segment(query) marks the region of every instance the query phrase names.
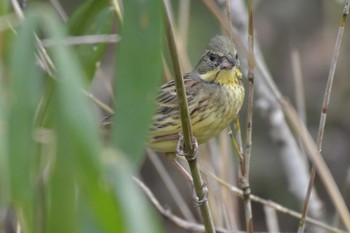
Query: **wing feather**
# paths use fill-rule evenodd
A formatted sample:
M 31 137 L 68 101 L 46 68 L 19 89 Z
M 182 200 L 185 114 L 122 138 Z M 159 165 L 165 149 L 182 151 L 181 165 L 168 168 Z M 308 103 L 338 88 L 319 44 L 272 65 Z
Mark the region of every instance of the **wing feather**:
M 153 124 L 151 128 L 151 135 L 152 141 L 157 141 L 173 139 L 177 139 L 178 135 L 181 131 L 181 126 L 179 109 L 176 91 L 175 85 L 175 81 L 170 81 L 162 86 L 157 99 L 158 105 L 155 115 L 153 119 Z M 185 75 L 184 80 L 190 115 L 191 119 L 194 114 L 198 113 L 199 109 L 198 102 L 195 97 L 201 89 L 200 85 L 202 85 L 201 83 Z

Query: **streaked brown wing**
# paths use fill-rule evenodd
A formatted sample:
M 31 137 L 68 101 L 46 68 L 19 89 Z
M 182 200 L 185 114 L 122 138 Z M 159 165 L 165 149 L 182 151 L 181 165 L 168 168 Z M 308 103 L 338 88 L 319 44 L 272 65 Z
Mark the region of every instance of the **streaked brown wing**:
M 162 86 L 159 94 L 157 99 L 158 105 L 155 115 L 153 119 L 153 124 L 151 130 L 151 135 L 152 141 L 167 140 L 173 140 L 178 138 L 178 135 L 181 130 L 181 125 L 177 98 L 175 85 L 175 81 L 170 81 Z M 190 111 L 195 108 L 195 103 L 196 101 L 194 97 L 196 93 L 200 87 L 201 83 L 186 76 L 184 78 L 184 82 L 186 89 L 188 104 Z
M 160 141 L 169 140 L 178 140 L 179 138 L 179 134 L 169 134 L 171 135 L 167 135 L 157 136 L 153 138 L 152 137 L 152 142 Z

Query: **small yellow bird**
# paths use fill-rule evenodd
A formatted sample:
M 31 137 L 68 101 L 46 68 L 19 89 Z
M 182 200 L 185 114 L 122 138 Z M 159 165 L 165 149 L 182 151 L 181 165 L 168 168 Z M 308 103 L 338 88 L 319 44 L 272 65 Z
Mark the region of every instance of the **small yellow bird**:
M 194 137 L 196 137 L 199 144 L 204 143 L 218 134 L 228 126 L 237 115 L 240 110 L 244 100 L 244 88 L 242 82 L 242 75 L 238 58 L 237 52 L 233 43 L 226 36 L 215 36 L 209 43 L 206 51 L 199 61 L 195 69 L 183 77 L 186 92 L 191 123 Z M 182 131 L 179 109 L 174 81 L 170 81 L 162 86 L 157 99 L 158 103 L 156 113 L 153 119 L 148 146 L 155 151 L 162 152 L 175 152 L 177 144 L 179 139 L 179 135 Z

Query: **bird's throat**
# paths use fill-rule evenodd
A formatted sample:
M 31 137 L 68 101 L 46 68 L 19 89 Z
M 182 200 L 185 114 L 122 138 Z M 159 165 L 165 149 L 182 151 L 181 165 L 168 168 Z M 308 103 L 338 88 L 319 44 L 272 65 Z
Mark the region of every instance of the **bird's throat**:
M 219 85 L 227 86 L 228 85 L 239 85 L 242 75 L 241 71 L 237 68 L 235 66 L 235 68 L 228 70 L 220 70 L 217 74 L 216 78 L 213 81 Z

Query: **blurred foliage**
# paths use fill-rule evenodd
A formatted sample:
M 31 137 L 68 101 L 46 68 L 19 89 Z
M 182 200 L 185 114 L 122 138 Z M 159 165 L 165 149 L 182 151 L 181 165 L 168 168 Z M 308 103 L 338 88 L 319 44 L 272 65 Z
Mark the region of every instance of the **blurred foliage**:
M 151 120 L 155 106 L 155 97 L 161 74 L 161 46 L 162 32 L 161 27 L 162 17 L 161 0 L 148 2 L 124 1 L 124 7 L 125 11 L 124 18 L 124 24 L 121 31 L 123 38 L 120 44 L 117 59 L 116 70 L 117 78 L 114 85 L 116 94 L 115 110 L 117 114 L 113 128 L 113 133 L 114 141 L 121 150 L 130 156 L 129 158 L 136 166 L 140 162 L 143 154 Z
M 87 35 L 110 34 L 112 29 L 114 13 L 110 6 L 109 1 L 104 0 L 102 1 L 87 1 L 80 7 L 75 11 L 73 15 L 69 18 L 68 25 L 69 34 L 73 36 Z M 82 63 L 85 71 L 85 76 L 88 80 L 90 82 L 94 76 L 95 72 L 98 67 L 98 63 L 101 59 L 105 51 L 106 45 L 105 43 L 96 43 L 98 44 L 83 45 L 77 46 L 77 52 L 79 59 Z
M 30 7 L 33 1 L 27 1 L 29 5 L 23 21 L 7 17 L 9 13 L 14 13 L 9 1 L 0 1 L 0 100 L 0 222 L 8 206 L 14 208 L 25 232 L 160 232 L 157 221 L 130 177 L 143 159 L 143 153 L 148 127 L 154 107 L 154 97 L 161 74 L 162 33 L 160 1 L 124 1 L 124 26 L 118 22 L 110 1 L 59 0 L 68 15 L 68 21 L 64 23 L 56 17 L 53 9 L 37 5 Z M 307 121 L 311 132 L 317 132 L 320 109 L 342 5 L 341 1 L 265 0 L 255 2 L 256 36 L 273 77 L 284 95 L 294 101 L 293 73 L 289 51 L 294 48 L 299 51 L 306 98 Z M 347 24 L 340 53 L 327 123 L 323 153 L 340 187 L 346 182 L 344 174 L 349 167 L 350 135 L 348 102 L 350 86 L 347 78 L 350 72 L 349 59 L 349 32 Z M 253 193 L 279 202 L 294 209 L 300 209 L 295 198 L 286 187 L 285 167 L 267 133 L 270 129 L 258 114 L 254 114 L 253 147 L 251 185 Z M 114 81 L 116 118 L 113 127 L 112 144 L 103 142 L 97 128 L 99 120 L 93 103 L 84 93 L 90 86 L 100 68 Z M 222 33 L 218 23 L 201 1 L 190 1 L 188 33 L 186 51 L 193 67 L 201 55 L 208 41 L 213 35 Z M 83 45 L 69 47 L 59 43 L 47 49 L 55 67 L 54 77 L 50 77 L 38 64 L 37 47 L 32 31 L 53 39 L 61 39 L 68 36 L 120 33 L 124 39 L 114 47 L 103 43 Z M 152 190 L 177 213 L 177 205 L 170 198 L 153 166 L 146 163 L 143 174 Z M 254 205 L 254 219 L 257 232 L 267 229 L 261 205 Z M 294 231 L 297 223 L 288 216 L 280 215 L 279 220 L 282 231 Z M 315 185 L 324 202 L 328 217 L 332 217 L 333 208 L 320 182 Z M 180 6 L 181 1 L 171 1 L 176 25 L 179 26 Z M 183 191 L 188 189 L 187 185 L 169 165 L 168 169 Z M 170 223 L 167 232 L 180 232 L 179 228 Z M 200 162 L 212 164 L 211 160 L 201 154 Z M 48 118 L 50 128 L 43 128 Z M 116 54 L 116 63 L 109 62 Z M 200 150 L 204 154 L 208 151 Z
M 92 102 L 85 93 L 95 73 L 96 67 L 105 52 L 106 44 L 82 45 L 77 48 L 69 47 L 60 42 L 68 36 L 103 34 L 111 33 L 114 15 L 109 1 L 87 1 L 75 11 L 67 24 L 63 24 L 57 17 L 53 9 L 45 5 L 29 6 L 25 13 L 25 18 L 17 28 L 14 24 L 10 39 L 5 40 L 10 28 L 0 35 L 0 42 L 6 46 L 8 57 L 2 56 L 0 62 L 4 69 L 1 78 L 0 109 L 0 160 L 1 164 L 0 181 L 0 212 L 4 213 L 10 207 L 14 209 L 16 219 L 20 221 L 22 232 L 161 232 L 157 222 L 140 192 L 131 178 L 133 169 L 128 158 L 133 158 L 133 154 L 123 154 L 114 146 L 102 147 L 97 121 L 97 114 Z M 138 25 L 129 22 L 128 14 L 138 18 L 142 17 L 148 24 L 142 31 L 148 38 L 136 51 L 131 43 L 123 43 L 121 57 L 118 62 L 118 67 L 128 74 L 127 79 L 138 80 L 137 85 L 154 90 L 160 75 L 160 54 L 161 20 L 160 1 L 152 2 L 152 7 L 159 10 L 154 13 L 148 7 L 148 1 L 125 6 L 125 24 L 122 35 L 136 29 L 127 29 Z M 50 76 L 37 64 L 46 62 L 39 54 L 35 33 L 43 34 L 56 43 L 47 50 L 53 64 L 54 76 Z M 142 137 L 135 137 L 129 145 L 121 143 L 122 139 L 115 139 L 116 145 L 123 145 L 122 149 L 126 153 L 132 152 L 136 147 L 139 154 L 144 147 L 145 132 L 141 132 Z M 133 64 L 131 74 L 127 71 L 130 60 L 122 62 L 123 56 L 130 59 L 129 53 L 145 54 L 146 64 L 139 69 L 135 69 Z M 146 128 L 149 121 L 152 99 L 143 105 L 148 114 L 138 114 L 139 127 Z M 118 105 L 129 106 L 140 100 L 139 96 L 130 96 L 126 99 L 118 99 Z M 39 127 L 45 125 L 42 121 L 47 118 L 51 119 L 50 128 Z M 122 81 L 118 89 L 129 91 L 127 84 Z M 0 225 L 4 224 L 2 214 Z M 124 135 L 137 132 L 129 131 Z M 141 16 L 137 13 L 147 13 Z

